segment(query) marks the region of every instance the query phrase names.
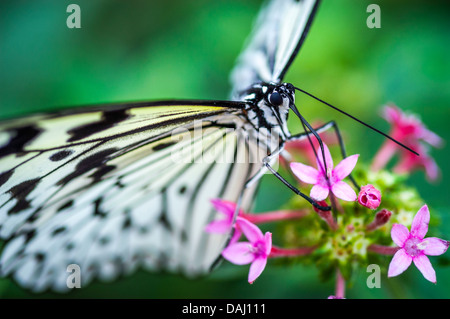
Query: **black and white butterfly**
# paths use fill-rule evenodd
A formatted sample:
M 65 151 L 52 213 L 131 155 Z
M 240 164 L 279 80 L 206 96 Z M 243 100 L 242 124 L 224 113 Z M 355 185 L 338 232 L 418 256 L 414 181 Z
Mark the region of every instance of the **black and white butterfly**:
M 242 209 L 250 209 L 259 178 L 269 169 L 295 191 L 314 203 L 287 183 L 272 167 L 285 142 L 306 137 L 309 133 L 292 136 L 286 126 L 290 109 L 308 126 L 294 106 L 294 86 L 281 82 L 305 38 L 318 6 L 316 0 L 272 0 L 261 10 L 251 38 L 232 73 L 232 101 L 170 101 L 108 105 L 42 114 L 0 122 L 0 238 L 6 241 L 0 258 L 1 276 L 12 276 L 20 285 L 37 292 L 49 289 L 67 291 L 67 265 L 74 264 L 80 265 L 82 286 L 96 278 L 107 280 L 131 273 L 139 267 L 154 271 L 163 269 L 192 276 L 208 273 L 216 263 L 231 234 L 207 234 L 203 228 L 217 216 L 209 202 L 214 197 L 239 202 Z M 314 131 L 314 135 L 335 125 L 330 123 Z

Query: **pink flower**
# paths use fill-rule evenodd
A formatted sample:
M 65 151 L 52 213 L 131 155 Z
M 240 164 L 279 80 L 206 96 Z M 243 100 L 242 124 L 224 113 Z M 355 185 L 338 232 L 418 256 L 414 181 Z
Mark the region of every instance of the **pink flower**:
M 377 209 L 381 202 L 381 192 L 372 185 L 370 184 L 369 184 L 365 186 L 362 186 L 358 196 L 358 202 L 362 205 L 370 209 Z
M 236 208 L 236 203 L 220 199 L 212 199 L 211 202 L 215 209 L 223 215 L 225 215 L 224 219 L 215 220 L 210 223 L 205 227 L 205 231 L 211 233 L 218 233 L 225 234 L 231 231 L 233 227 L 234 217 L 235 212 Z M 233 236 L 230 241 L 230 245 L 231 244 L 239 240 L 242 234 L 242 232 L 236 223 L 235 230 Z M 242 211 L 240 210 L 238 215 L 242 215 Z
M 321 201 L 327 198 L 330 190 L 337 197 L 347 201 L 354 201 L 357 197 L 355 192 L 349 185 L 342 181 L 342 180 L 349 175 L 355 166 L 359 155 L 353 155 L 343 159 L 333 170 L 333 161 L 330 153 L 328 147 L 324 144 L 325 159 L 327 171 L 325 173 L 325 167 L 323 160 L 321 149 L 319 147 L 316 154 L 318 154 L 317 165 L 318 169 L 299 163 L 291 163 L 291 168 L 294 174 L 302 181 L 309 184 L 314 184 L 309 195 L 316 201 Z
M 436 147 L 442 146 L 443 140 L 439 136 L 427 129 L 423 123 L 418 118 L 411 114 L 403 113 L 397 106 L 385 106 L 384 110 L 384 117 L 391 125 L 390 136 L 405 145 L 418 152 L 421 156 L 418 156 L 405 149 L 401 148 L 396 144 L 388 139 L 378 152 L 372 164 L 372 169 L 378 170 L 386 166 L 386 165 L 398 150 L 400 153 L 400 161 L 393 169 L 398 173 L 410 172 L 418 168 L 424 168 L 428 179 L 435 180 L 439 175 L 439 169 L 436 163 L 429 155 L 428 148 L 425 147 L 426 144 Z
M 222 255 L 223 257 L 232 263 L 239 265 L 243 265 L 251 263 L 248 279 L 248 283 L 253 283 L 260 275 L 266 266 L 267 260 L 272 248 L 272 234 L 266 231 L 265 236 L 258 227 L 245 219 L 238 217 L 236 221 L 239 227 L 250 242 L 240 242 L 232 243 L 223 250 Z
M 424 205 L 417 213 L 414 218 L 412 223 L 410 233 L 404 225 L 398 224 L 393 224 L 391 232 L 391 236 L 393 240 L 400 248 L 395 254 L 389 266 L 388 277 L 394 277 L 404 272 L 410 265 L 412 261 L 428 281 L 436 283 L 436 274 L 427 256 L 435 256 L 443 254 L 449 246 L 450 242 L 434 237 L 424 238 L 428 230 L 428 226 L 430 218 L 430 214 L 427 205 Z

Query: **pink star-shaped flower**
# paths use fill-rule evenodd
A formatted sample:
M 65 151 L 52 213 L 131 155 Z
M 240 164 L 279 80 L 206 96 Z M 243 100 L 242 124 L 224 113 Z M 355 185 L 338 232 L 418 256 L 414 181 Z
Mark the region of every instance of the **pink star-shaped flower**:
M 295 175 L 302 181 L 309 184 L 314 184 L 311 190 L 310 195 L 314 200 L 319 201 L 326 199 L 330 191 L 338 198 L 348 201 L 355 201 L 357 197 L 355 191 L 346 183 L 342 181 L 342 180 L 349 175 L 355 166 L 359 156 L 358 154 L 350 156 L 342 160 L 337 166 L 333 168 L 333 161 L 328 147 L 324 144 L 324 149 L 327 172 L 325 172 L 325 166 L 323 162 L 323 156 L 320 148 L 318 148 L 317 153 L 318 154 L 317 165 L 318 169 L 299 163 L 291 163 L 290 167 Z
M 251 263 L 248 279 L 248 283 L 252 283 L 257 279 L 264 269 L 267 263 L 267 259 L 272 249 L 272 235 L 269 231 L 263 235 L 262 231 L 255 225 L 245 219 L 238 217 L 236 221 L 239 227 L 250 242 L 238 242 L 230 244 L 223 250 L 222 255 L 223 257 L 232 263 L 239 265 L 243 265 Z
M 393 240 L 400 248 L 395 254 L 389 266 L 388 277 L 394 277 L 404 272 L 410 265 L 412 261 L 427 280 L 436 283 L 436 274 L 427 256 L 425 255 L 435 256 L 443 254 L 449 246 L 450 242 L 434 237 L 424 238 L 428 230 L 428 226 L 430 218 L 430 213 L 426 204 L 417 213 L 413 220 L 410 232 L 404 225 L 398 224 L 393 224 L 391 232 L 391 236 Z

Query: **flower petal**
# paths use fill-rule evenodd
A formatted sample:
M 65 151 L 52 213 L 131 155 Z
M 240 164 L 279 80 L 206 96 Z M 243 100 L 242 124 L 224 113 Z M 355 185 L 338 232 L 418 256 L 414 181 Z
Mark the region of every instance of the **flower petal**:
M 416 257 L 415 257 L 413 261 L 417 268 L 418 268 L 425 278 L 431 282 L 436 283 L 436 273 L 429 260 L 425 255 L 421 255 Z
M 239 227 L 244 234 L 251 243 L 253 243 L 259 240 L 264 240 L 264 236 L 261 230 L 254 224 L 243 218 L 238 217 L 236 220 L 236 226 Z
M 393 277 L 398 275 L 404 272 L 410 265 L 412 261 L 412 257 L 406 254 L 405 249 L 401 249 L 396 252 L 394 256 L 390 263 L 388 273 L 388 277 Z
M 423 205 L 419 210 L 415 216 L 412 223 L 411 228 L 411 235 L 418 238 L 423 239 L 425 236 L 428 230 L 428 226 L 430 219 L 430 214 L 427 205 Z
M 333 184 L 331 190 L 335 196 L 343 200 L 348 201 L 354 201 L 358 198 L 354 190 L 346 183 L 342 181 Z
M 424 250 L 423 249 L 424 254 L 433 256 L 437 256 L 442 254 L 446 252 L 450 244 L 450 242 L 445 240 L 440 239 L 435 237 L 424 238 L 423 242 L 426 246 Z
M 230 231 L 232 227 L 232 225 L 227 219 L 223 219 L 221 220 L 217 220 L 213 221 L 210 223 L 205 227 L 205 231 L 209 233 L 226 233 Z
M 252 263 L 255 257 L 250 251 L 252 244 L 248 242 L 238 242 L 228 246 L 222 251 L 222 255 L 225 259 L 234 264 L 241 265 Z
M 401 118 L 402 113 L 401 112 L 396 106 L 392 105 L 386 105 L 383 110 L 383 116 L 388 122 L 393 124 L 400 120 Z
M 423 158 L 422 162 L 426 173 L 426 177 L 427 177 L 429 181 L 433 181 L 437 180 L 440 174 L 440 170 L 437 164 L 434 160 L 433 158 L 427 156 Z
M 290 164 L 291 169 L 294 174 L 302 181 L 309 184 L 316 184 L 318 180 L 318 176 L 319 172 L 318 170 L 310 166 L 305 165 L 301 163 L 300 163 L 295 162 Z
M 324 152 L 326 164 L 326 168 L 330 170 L 334 167 L 333 160 L 331 156 L 331 154 L 326 144 L 324 142 L 323 144 L 324 148 Z M 318 158 L 317 159 L 317 163 L 318 171 L 323 173 L 325 169 L 325 166 L 323 162 L 323 156 L 321 148 L 320 149 L 320 145 L 317 149 L 317 154 Z
M 399 246 L 399 247 L 403 247 L 406 240 L 410 237 L 410 233 L 406 226 L 405 226 L 401 224 L 393 224 L 391 231 L 391 237 L 395 244 Z
M 310 192 L 310 197 L 317 201 L 321 201 L 327 198 L 327 197 L 329 193 L 329 189 L 319 184 L 317 184 L 313 186 Z
M 348 176 L 354 168 L 356 164 L 359 157 L 359 154 L 355 154 L 347 157 L 340 162 L 335 168 L 333 171 L 333 174 L 336 179 L 337 180 L 341 180 Z
M 238 242 L 242 235 L 242 232 L 239 227 L 238 228 L 236 224 L 235 230 L 230 240 L 228 245 L 234 244 L 234 243 Z
M 423 126 L 420 133 L 420 137 L 426 142 L 434 147 L 440 147 L 444 144 L 444 140 L 439 136 L 435 133 L 429 130 L 424 127 Z
M 252 263 L 250 267 L 248 278 L 248 282 L 251 283 L 253 283 L 261 274 L 265 267 L 267 263 L 267 258 L 259 257 L 260 258 L 256 258 Z
M 209 200 L 216 210 L 220 212 L 226 216 L 230 219 L 233 219 L 236 208 L 236 203 L 233 202 L 220 199 L 211 199 L 213 200 Z

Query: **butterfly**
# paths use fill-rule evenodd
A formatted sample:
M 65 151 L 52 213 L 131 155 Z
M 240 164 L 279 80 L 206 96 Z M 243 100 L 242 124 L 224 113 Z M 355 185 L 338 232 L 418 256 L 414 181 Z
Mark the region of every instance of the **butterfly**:
M 254 30 L 231 75 L 232 91 L 230 101 L 185 100 L 146 102 L 95 106 L 35 115 L 0 122 L 0 238 L 5 241 L 0 259 L 0 275 L 12 277 L 22 286 L 36 292 L 48 290 L 67 291 L 67 265 L 76 264 L 80 267 L 83 287 L 96 278 L 108 281 L 142 268 L 152 271 L 164 270 L 195 276 L 209 273 L 218 262 L 231 234 L 213 234 L 205 232 L 205 226 L 217 216 L 209 202 L 213 197 L 238 202 L 241 209 L 247 210 L 251 207 L 261 176 L 269 170 L 292 190 L 315 205 L 316 203 L 287 182 L 273 167 L 286 142 L 297 139 L 304 139 L 336 126 L 332 122 L 315 129 L 311 128 L 295 107 L 295 86 L 282 81 L 305 39 L 319 5 L 316 0 L 272 0 L 263 7 L 256 21 Z M 301 119 L 305 132 L 297 135 L 290 135 L 286 120 L 291 111 Z

